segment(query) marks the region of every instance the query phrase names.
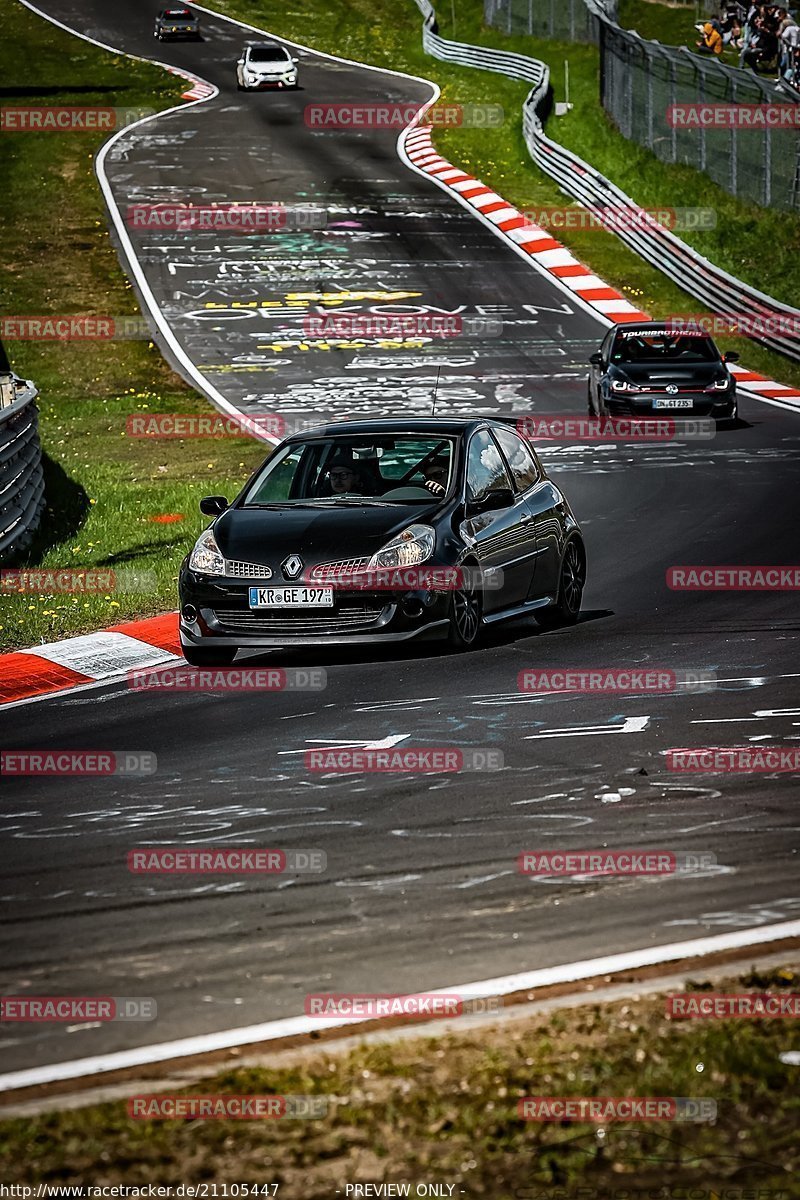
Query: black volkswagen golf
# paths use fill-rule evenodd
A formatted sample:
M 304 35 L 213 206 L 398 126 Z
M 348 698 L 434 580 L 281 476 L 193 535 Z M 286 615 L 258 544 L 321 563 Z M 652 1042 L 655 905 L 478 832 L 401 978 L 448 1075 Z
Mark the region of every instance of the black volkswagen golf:
M 532 612 L 545 627 L 577 620 L 586 573 L 584 539 L 566 498 L 546 474 L 532 446 L 511 425 L 490 419 L 420 419 L 341 422 L 288 438 L 272 452 L 232 502 L 216 496 L 201 501 L 201 511 L 216 518 L 181 565 L 180 582 L 180 639 L 186 659 L 193 665 L 230 665 L 237 650 L 405 640 L 418 637 L 447 638 L 455 649 L 471 647 L 487 624 Z
M 590 415 L 600 416 L 625 414 L 641 417 L 661 415 L 711 417 L 717 420 L 734 421 L 737 415 L 736 382 L 726 363 L 738 361 L 738 354 L 732 351 L 721 355 L 712 338 L 703 329 L 678 327 L 667 322 L 636 322 L 616 325 L 609 329 L 599 350 L 591 355 L 588 382 L 588 407 Z

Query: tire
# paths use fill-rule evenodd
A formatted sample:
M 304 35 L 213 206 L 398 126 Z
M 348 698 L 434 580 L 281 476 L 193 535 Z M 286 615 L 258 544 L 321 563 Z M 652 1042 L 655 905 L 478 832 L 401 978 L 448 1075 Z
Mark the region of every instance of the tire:
M 716 427 L 719 429 L 736 429 L 740 427 L 740 421 L 737 402 L 734 406 L 733 413 L 729 416 L 716 419 Z
M 223 667 L 230 666 L 234 661 L 236 650 L 229 648 L 209 648 L 197 647 L 182 643 L 181 648 L 184 658 L 189 665 L 197 667 Z
M 463 563 L 468 572 L 464 587 L 454 591 L 451 597 L 447 641 L 451 649 L 458 651 L 466 651 L 475 646 L 479 639 L 482 628 L 483 605 L 481 588 L 476 586 L 478 570 L 476 563 Z
M 577 538 L 572 538 L 567 543 L 561 565 L 557 598 L 554 604 L 536 611 L 537 623 L 544 628 L 552 628 L 575 624 L 579 616 L 586 575 L 586 557 L 582 542 Z

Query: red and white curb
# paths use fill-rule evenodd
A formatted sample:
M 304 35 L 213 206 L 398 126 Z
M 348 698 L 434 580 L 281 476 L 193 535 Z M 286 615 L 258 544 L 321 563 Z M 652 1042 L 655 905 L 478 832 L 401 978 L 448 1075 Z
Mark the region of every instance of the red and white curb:
M 130 670 L 160 665 L 182 659 L 178 635 L 178 618 L 176 612 L 115 626 L 92 633 L 0 656 L 0 707 L 43 697 L 62 691 L 111 680 Z
M 188 80 L 193 86 L 182 94 L 182 98 L 188 100 L 203 100 L 211 98 L 216 94 L 218 89 L 213 85 L 199 77 L 183 69 L 169 65 L 165 68 L 172 74 Z
M 754 395 L 757 399 L 794 411 L 800 411 L 800 390 L 778 382 L 755 372 L 749 370 L 743 366 L 731 364 L 729 369 L 736 377 L 738 390 L 743 390 Z
M 400 149 L 412 166 L 435 181 L 439 186 L 454 193 L 461 202 L 494 227 L 495 232 L 513 245 L 515 250 L 530 256 L 533 265 L 549 274 L 557 285 L 572 292 L 576 298 L 608 322 L 619 323 L 651 319 L 648 314 L 640 310 L 573 256 L 569 250 L 546 230 L 531 221 L 501 196 L 475 177 L 455 166 L 434 149 L 431 127 L 412 126 L 399 140 Z M 758 399 L 789 410 L 800 411 L 800 390 L 781 383 L 737 365 L 731 365 L 739 388 Z
M 549 232 L 528 219 L 512 205 L 478 179 L 450 163 L 432 147 L 432 128 L 415 126 L 401 139 L 406 156 L 416 168 L 457 194 L 460 199 L 488 221 L 518 250 L 530 255 L 536 266 L 543 268 L 562 286 L 570 290 L 605 319 L 614 323 L 647 319 L 647 315 L 637 308 L 580 262 Z

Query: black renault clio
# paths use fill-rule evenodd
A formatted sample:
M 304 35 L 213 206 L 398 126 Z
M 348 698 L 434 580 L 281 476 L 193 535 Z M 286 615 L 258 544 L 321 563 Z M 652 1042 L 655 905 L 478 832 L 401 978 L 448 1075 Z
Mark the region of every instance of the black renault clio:
M 733 422 L 737 415 L 736 382 L 727 364 L 738 360 L 738 353 L 731 352 L 721 355 L 712 338 L 703 329 L 679 327 L 668 322 L 636 322 L 616 325 L 609 329 L 599 350 L 591 355 L 588 382 L 588 407 L 590 415 L 598 416 L 626 414 L 641 417 L 661 415 L 707 417 Z
M 181 565 L 180 578 L 180 638 L 185 657 L 194 665 L 229 665 L 238 650 L 446 637 L 454 648 L 469 648 L 488 623 L 531 612 L 543 626 L 576 621 L 585 580 L 586 559 L 581 531 L 565 496 L 546 474 L 531 444 L 511 425 L 488 419 L 421 419 L 342 422 L 290 437 L 273 451 L 230 505 L 222 496 L 203 499 L 200 510 L 216 518 Z

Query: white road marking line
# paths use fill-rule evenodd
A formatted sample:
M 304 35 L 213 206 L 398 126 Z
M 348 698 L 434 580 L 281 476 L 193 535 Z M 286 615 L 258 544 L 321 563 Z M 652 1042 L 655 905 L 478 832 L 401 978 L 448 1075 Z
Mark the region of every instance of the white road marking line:
M 749 722 L 759 719 L 751 716 L 737 718 L 733 717 L 710 719 L 694 719 L 689 723 L 696 724 L 728 723 Z
M 430 990 L 426 994 L 440 995 L 457 994 L 464 998 L 489 998 L 646 967 L 800 936 L 800 919 L 640 949 L 567 964 Z M 221 1050 L 318 1032 L 323 1029 L 359 1026 L 364 1021 L 341 1017 L 315 1018 L 304 1015 L 100 1055 L 10 1072 L 0 1076 L 0 1092 L 137 1067 Z
M 687 834 L 708 828 L 717 827 L 752 819 L 752 814 L 746 814 L 741 816 L 723 819 L 713 820 L 696 825 L 679 829 L 678 833 L 683 834 Z
M 312 744 L 323 746 L 332 749 L 338 749 L 357 748 L 367 750 L 389 749 L 411 736 L 408 732 L 407 734 L 388 735 L 384 738 L 379 740 L 351 740 L 320 738 L 306 739 L 307 746 Z M 301 749 L 278 751 L 279 755 L 307 754 L 307 747 Z
M 647 727 L 650 720 L 649 716 L 642 717 L 626 717 L 622 725 L 603 725 L 580 727 L 566 727 L 562 729 L 547 730 L 537 734 L 527 736 L 522 740 L 538 740 L 546 738 L 594 736 L 608 734 L 622 734 L 642 732 Z
M 495 873 L 474 878 L 458 884 L 450 885 L 457 890 L 465 890 L 500 878 L 506 876 L 515 874 L 510 870 L 505 870 Z

